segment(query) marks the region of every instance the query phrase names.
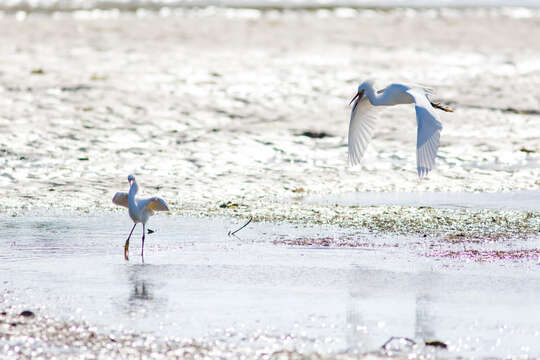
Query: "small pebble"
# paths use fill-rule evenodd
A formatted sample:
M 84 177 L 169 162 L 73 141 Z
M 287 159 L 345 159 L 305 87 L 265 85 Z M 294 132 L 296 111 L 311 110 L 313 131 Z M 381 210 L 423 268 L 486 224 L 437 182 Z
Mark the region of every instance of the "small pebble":
M 36 316 L 35 315 L 32 311 L 28 310 L 25 310 L 20 313 L 20 316 L 28 318 L 32 318 Z

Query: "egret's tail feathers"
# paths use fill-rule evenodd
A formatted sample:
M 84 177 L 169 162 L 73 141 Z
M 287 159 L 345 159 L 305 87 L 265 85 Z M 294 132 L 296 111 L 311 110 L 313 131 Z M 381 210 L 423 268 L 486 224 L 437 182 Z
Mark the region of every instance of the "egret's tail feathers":
M 430 102 L 433 107 L 441 110 L 447 112 L 453 112 L 453 110 L 449 108 L 443 106 L 439 103 Z

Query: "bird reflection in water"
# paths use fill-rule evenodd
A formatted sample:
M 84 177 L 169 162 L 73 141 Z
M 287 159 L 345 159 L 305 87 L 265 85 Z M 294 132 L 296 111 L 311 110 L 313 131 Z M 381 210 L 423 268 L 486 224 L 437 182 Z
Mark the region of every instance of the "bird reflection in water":
M 374 270 L 356 265 L 350 275 L 349 296 L 346 311 L 347 330 L 346 339 L 349 350 L 365 351 L 378 348 L 391 336 L 412 338 L 416 341 L 423 341 L 437 339 L 438 332 L 437 327 L 436 296 L 440 289 L 437 285 L 442 282 L 441 275 L 437 273 L 428 271 L 408 275 Z M 396 318 L 410 319 L 400 327 L 393 325 Z M 378 320 L 390 325 L 380 329 L 377 324 Z M 388 291 L 389 286 L 395 287 L 396 291 Z M 408 287 L 395 286 L 399 284 L 408 284 Z M 389 280 L 394 285 L 389 285 Z M 400 299 L 396 303 L 396 298 Z
M 142 309 L 144 311 L 149 306 L 150 302 L 154 308 L 156 306 L 156 302 L 159 303 L 160 301 L 156 301 L 154 290 L 155 288 L 154 284 L 149 277 L 152 269 L 147 265 L 139 264 L 134 266 L 130 266 L 128 269 L 129 272 L 128 277 L 130 287 L 129 295 L 127 300 L 129 312 L 136 313 L 140 313 Z
M 146 281 L 144 280 L 140 280 L 142 281 L 137 281 L 132 284 L 133 286 L 133 290 L 130 296 L 129 301 L 131 302 L 139 300 L 145 300 L 143 301 L 151 300 L 154 298 L 153 297 L 149 291 L 149 288 Z
M 418 339 L 429 340 L 436 338 L 436 325 L 435 296 L 438 283 L 442 281 L 439 274 L 432 272 L 423 272 L 418 275 L 418 279 L 415 296 L 415 332 L 414 336 Z

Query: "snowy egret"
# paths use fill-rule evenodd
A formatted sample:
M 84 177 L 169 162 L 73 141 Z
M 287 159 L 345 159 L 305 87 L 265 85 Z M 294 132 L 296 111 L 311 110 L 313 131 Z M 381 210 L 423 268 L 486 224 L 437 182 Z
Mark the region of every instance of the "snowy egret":
M 349 163 L 353 166 L 359 163 L 377 125 L 375 106 L 389 106 L 401 104 L 415 104 L 417 123 L 417 170 L 419 178 L 425 176 L 433 168 L 438 149 L 442 125 L 438 119 L 434 107 L 447 112 L 453 111 L 429 100 L 428 96 L 432 92 L 428 89 L 400 84 L 393 84 L 375 93 L 372 80 L 367 80 L 358 87 L 357 93 L 350 103 L 354 102 L 349 126 L 348 147 Z
M 124 253 L 125 260 L 128 260 L 129 241 L 132 234 L 137 223 L 142 223 L 143 228 L 142 237 L 142 245 L 141 256 L 145 256 L 144 255 L 145 226 L 150 216 L 154 215 L 154 211 L 170 211 L 167 202 L 161 198 L 157 197 L 153 197 L 146 199 L 136 199 L 136 195 L 138 191 L 138 186 L 133 175 L 128 175 L 128 182 L 130 186 L 129 193 L 121 192 L 117 192 L 112 199 L 113 203 L 117 205 L 127 207 L 130 217 L 134 221 L 134 225 L 130 232 L 125 244 Z

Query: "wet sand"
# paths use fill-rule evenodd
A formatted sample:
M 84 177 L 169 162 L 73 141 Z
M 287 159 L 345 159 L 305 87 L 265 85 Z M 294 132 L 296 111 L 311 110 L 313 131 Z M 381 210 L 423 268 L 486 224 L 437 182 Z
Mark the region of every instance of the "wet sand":
M 427 266 L 424 270 L 445 279 L 434 279 L 437 300 L 415 296 L 426 279 L 415 269 L 398 279 L 405 281 L 410 303 L 435 304 L 423 326 L 439 323 L 438 310 L 443 307 L 441 340 L 448 341 L 457 357 L 479 348 L 484 356 L 540 355 L 527 336 L 538 334 L 534 324 L 525 326 L 526 313 L 515 313 L 517 298 L 534 299 L 534 295 L 504 276 L 509 272 L 536 290 L 537 247 L 540 214 L 536 207 L 512 206 L 512 192 L 537 191 L 539 183 L 540 56 L 540 17 L 536 11 L 513 9 L 360 11 L 348 9 L 301 11 L 208 9 L 129 13 L 105 11 L 0 16 L 0 183 L 4 195 L 0 210 L 11 235 L 3 237 L 3 282 L 0 357 L 36 356 L 40 347 L 45 355 L 118 357 L 190 354 L 190 349 L 204 357 L 324 356 L 339 357 L 356 356 L 342 347 L 303 352 L 286 347 L 288 331 L 276 331 L 278 339 L 269 347 L 223 341 L 220 336 L 184 340 L 132 330 L 110 341 L 113 331 L 95 319 L 65 316 L 66 309 L 77 310 L 73 303 L 56 311 L 51 300 L 41 305 L 25 291 L 48 294 L 48 288 L 28 280 L 51 274 L 43 254 L 58 262 L 69 259 L 55 274 L 62 279 L 73 272 L 69 265 L 87 262 L 89 268 L 101 264 L 110 281 L 116 267 L 133 269 L 116 256 L 130 225 L 126 213 L 111 204 L 113 192 L 127 189 L 127 173 L 136 174 L 143 195 L 162 195 L 172 207 L 172 213 L 151 221 L 170 225 L 153 235 L 172 247 L 173 258 L 166 257 L 158 245 L 148 248 L 152 259 L 145 268 L 152 280 L 169 264 L 176 275 L 189 260 L 175 242 L 185 232 L 183 216 L 255 218 L 254 226 L 265 226 L 264 221 L 305 225 L 298 234 L 290 224 L 282 237 L 274 228 L 265 236 L 245 230 L 249 240 L 262 242 L 263 254 L 291 253 L 333 259 L 346 279 L 341 290 L 331 286 L 322 290 L 338 292 L 361 284 L 350 261 L 374 265 L 373 283 L 352 298 L 353 305 L 376 310 L 377 299 L 387 299 L 386 305 L 395 307 L 395 296 L 381 278 L 395 279 L 395 269 L 380 269 L 390 258 L 398 269 L 413 259 Z M 440 114 L 444 127 L 436 168 L 425 181 L 416 179 L 414 111 L 409 106 L 386 110 L 361 167 L 353 170 L 346 165 L 347 104 L 359 83 L 367 77 L 377 77 L 379 86 L 395 80 L 419 83 L 436 89 L 436 100 L 452 106 L 454 114 Z M 496 193 L 489 206 L 469 207 L 458 198 L 451 206 L 438 206 L 424 200 L 373 204 L 366 192 L 400 193 L 425 191 L 463 193 L 505 191 L 498 206 Z M 508 330 L 508 338 L 517 340 L 506 351 L 475 345 L 478 328 L 452 328 L 457 320 L 443 314 L 463 312 L 464 319 L 475 318 L 458 298 L 469 290 L 463 284 L 478 290 L 469 302 L 485 306 L 486 333 Z M 403 307 L 401 328 L 384 333 L 356 351 L 369 357 L 391 335 L 414 337 L 409 308 Z M 16 325 L 22 306 L 38 306 L 32 326 Z M 204 249 L 224 252 L 234 260 L 239 255 L 228 239 L 225 246 L 218 240 Z M 507 314 L 499 325 L 487 321 L 501 305 Z M 127 283 L 118 288 L 126 298 L 140 290 Z M 109 217 L 116 222 L 98 227 L 92 215 Z M 326 339 L 321 334 L 292 343 L 305 345 Z M 448 288 L 460 308 L 445 307 Z M 157 303 L 136 297 L 137 311 Z M 357 321 L 378 330 L 377 317 Z M 94 278 L 88 289 L 111 289 Z M 489 303 L 511 288 L 517 297 L 500 297 L 500 303 Z M 483 286 L 493 280 L 500 285 L 493 294 Z M 366 304 L 357 299 L 367 295 L 382 296 Z M 297 274 L 284 276 L 280 281 L 303 280 Z M 39 224 L 26 234 L 27 221 Z M 338 328 L 349 323 L 331 317 Z M 162 305 L 159 287 L 153 300 Z M 199 299 L 201 294 L 194 290 L 187 298 Z M 70 235 L 89 244 L 71 242 Z M 205 220 L 218 227 L 222 220 Z M 41 271 L 26 267 L 41 264 Z M 12 267 L 25 270 L 13 275 Z
M 538 18 L 533 11 L 528 18 L 516 10 L 407 10 L 379 11 L 338 9 L 334 11 L 271 11 L 218 9 L 183 11 L 168 16 L 151 13 L 84 12 L 29 16 L 23 22 L 5 14 L 1 21 L 2 71 L 0 75 L 0 184 L 5 191 L 2 212 L 51 207 L 89 211 L 115 209 L 110 200 L 115 191 L 127 189 L 126 175 L 135 173 L 144 194 L 160 194 L 170 202 L 176 215 L 232 213 L 219 205 L 228 202 L 242 204 L 235 212 L 246 217 L 261 212 L 260 219 L 296 218 L 294 209 L 305 210 L 310 206 L 294 199 L 313 194 L 329 195 L 362 191 L 498 191 L 538 189 L 539 174 L 538 123 L 540 66 L 537 60 L 540 52 Z M 368 77 L 378 78 L 380 85 L 399 80 L 423 84 L 436 90 L 436 99 L 455 108 L 454 114 L 440 113 L 444 127 L 436 170 L 425 181 L 418 181 L 415 168 L 415 115 L 411 107 L 397 107 L 385 112 L 361 167 L 352 170 L 346 163 L 346 139 L 349 111 L 347 104 L 359 82 Z M 301 134 L 307 131 L 321 132 L 329 136 L 315 139 Z

